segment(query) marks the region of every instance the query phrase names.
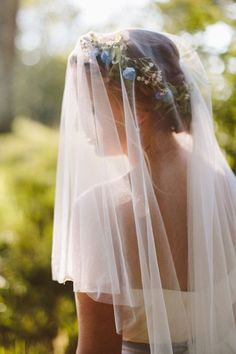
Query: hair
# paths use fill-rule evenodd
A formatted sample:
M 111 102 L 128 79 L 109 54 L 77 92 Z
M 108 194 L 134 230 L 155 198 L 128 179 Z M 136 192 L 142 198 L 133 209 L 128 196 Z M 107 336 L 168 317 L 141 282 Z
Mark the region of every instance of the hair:
M 163 80 L 169 82 L 176 88 L 181 85 L 186 81 L 183 71 L 181 69 L 179 62 L 180 57 L 179 52 L 174 42 L 164 35 L 159 33 L 146 30 L 133 29 L 129 34 L 130 40 L 127 46 L 126 56 L 133 58 L 137 58 L 144 55 L 138 49 L 135 43 L 138 43 L 140 47 L 145 46 L 151 47 L 154 58 L 153 63 L 158 65 L 162 72 Z M 166 131 L 174 130 L 177 133 L 184 131 L 190 132 L 192 118 L 191 113 L 186 113 L 178 110 L 178 115 L 181 119 L 181 125 L 179 122 L 178 118 L 174 109 L 166 113 L 166 107 L 161 104 L 157 110 L 154 108 L 157 102 L 153 90 L 147 87 L 139 85 L 135 85 L 135 99 L 137 112 L 142 111 L 148 112 L 155 126 L 155 121 L 158 125 L 158 129 Z M 97 59 L 108 93 L 114 96 L 115 100 L 120 106 L 121 111 L 123 112 L 121 83 L 119 75 L 112 77 L 107 80 L 107 69 L 99 57 Z M 144 155 L 151 178 L 152 179 L 151 165 L 147 153 L 143 149 Z M 90 72 L 90 64 L 85 65 L 87 74 Z M 134 36 L 135 41 L 131 41 Z M 190 109 L 190 99 L 188 102 Z
M 162 71 L 163 80 L 171 83 L 176 89 L 186 81 L 183 71 L 181 69 L 179 62 L 180 57 L 179 52 L 174 42 L 164 35 L 159 33 L 147 30 L 132 29 L 129 33 L 130 40 L 128 42 L 126 55 L 131 58 L 137 58 L 144 55 L 142 53 L 142 48 L 148 47 L 148 51 L 152 51 L 155 60 L 153 60 L 154 65 L 157 64 Z M 176 110 L 173 109 L 166 113 L 166 106 L 161 103 L 157 110 L 153 109 L 157 102 L 153 91 L 154 90 L 147 86 L 138 84 L 140 85 L 135 85 L 135 95 L 137 111 L 141 110 L 150 113 L 150 117 L 158 124 L 158 129 L 167 130 L 173 130 L 173 126 L 176 133 L 190 130 L 191 118 L 191 114 L 178 110 L 178 116 L 176 116 Z M 121 86 L 120 77 L 118 75 L 105 82 L 107 88 L 119 99 L 122 105 Z M 103 76 L 107 77 L 107 70 L 101 60 L 98 57 L 98 62 Z M 181 125 L 179 122 L 179 116 L 181 119 Z M 190 106 L 190 99 L 188 103 Z

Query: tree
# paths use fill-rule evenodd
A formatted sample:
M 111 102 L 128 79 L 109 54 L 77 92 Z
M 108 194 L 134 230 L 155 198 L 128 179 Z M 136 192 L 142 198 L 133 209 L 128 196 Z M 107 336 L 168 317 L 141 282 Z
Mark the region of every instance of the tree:
M 16 31 L 16 16 L 18 8 L 19 2 L 18 0 L 1 0 L 0 23 L 0 131 L 2 133 L 11 131 L 12 122 L 14 118 L 13 99 L 13 76 L 14 68 L 15 46 L 14 44 Z

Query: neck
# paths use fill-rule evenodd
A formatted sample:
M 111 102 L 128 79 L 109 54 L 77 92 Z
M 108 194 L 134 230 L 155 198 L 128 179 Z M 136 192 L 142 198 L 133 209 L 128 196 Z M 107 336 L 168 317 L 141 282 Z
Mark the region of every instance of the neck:
M 144 142 L 143 145 L 144 152 L 146 153 L 150 161 L 150 163 L 154 163 L 158 161 L 159 159 L 163 157 L 168 153 L 172 151 L 175 151 L 179 146 L 178 142 L 177 142 L 173 132 L 168 132 L 158 131 L 147 140 L 149 141 Z

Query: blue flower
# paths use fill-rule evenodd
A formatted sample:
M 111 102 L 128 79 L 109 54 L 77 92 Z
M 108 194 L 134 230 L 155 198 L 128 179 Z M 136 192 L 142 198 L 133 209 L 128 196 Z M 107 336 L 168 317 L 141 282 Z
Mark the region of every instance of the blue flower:
M 135 78 L 136 74 L 135 68 L 131 67 L 125 67 L 127 68 L 123 70 L 123 75 L 125 79 L 129 80 L 133 80 Z
M 93 59 L 97 59 L 96 58 L 99 53 L 99 49 L 97 48 L 92 49 L 89 53 L 89 57 Z
M 173 100 L 173 96 L 172 92 L 168 87 L 166 92 L 167 93 L 165 93 L 161 95 L 159 91 L 157 93 L 156 91 L 155 97 L 156 99 L 164 101 L 166 103 L 171 103 Z
M 112 60 L 110 52 L 107 50 L 103 50 L 101 54 L 101 58 L 102 62 L 106 64 L 110 64 L 111 60 Z

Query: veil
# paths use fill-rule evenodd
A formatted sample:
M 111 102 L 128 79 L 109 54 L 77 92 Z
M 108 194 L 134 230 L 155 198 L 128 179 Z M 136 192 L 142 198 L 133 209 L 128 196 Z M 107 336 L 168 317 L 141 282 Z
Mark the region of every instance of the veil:
M 52 247 L 52 279 L 61 283 L 72 280 L 74 292 L 85 292 L 95 301 L 113 304 L 116 332 L 126 340 L 150 343 L 151 354 L 172 354 L 172 342 L 187 341 L 189 354 L 236 354 L 236 179 L 221 150 L 215 136 L 211 102 L 211 86 L 199 56 L 187 41 L 176 35 L 139 28 L 125 28 L 118 31 L 106 33 L 90 31 L 81 35 L 68 58 L 62 106 L 58 152 Z

